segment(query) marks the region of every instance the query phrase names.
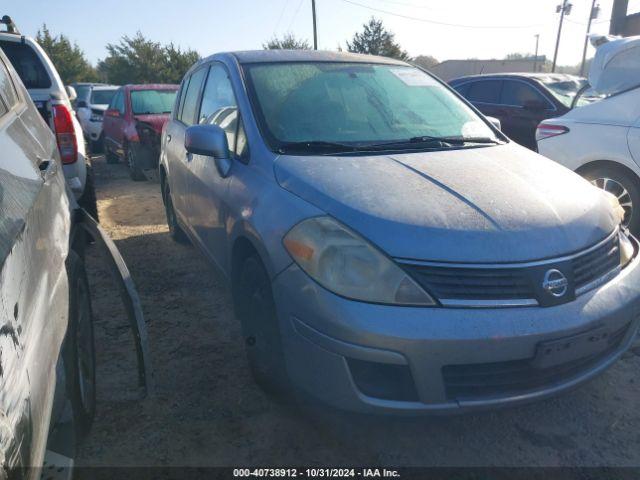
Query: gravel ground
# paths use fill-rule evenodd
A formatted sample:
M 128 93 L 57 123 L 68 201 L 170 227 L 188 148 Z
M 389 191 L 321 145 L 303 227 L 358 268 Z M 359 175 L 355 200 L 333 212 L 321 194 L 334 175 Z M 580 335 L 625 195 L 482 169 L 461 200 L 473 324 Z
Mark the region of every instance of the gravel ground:
M 87 260 L 94 297 L 98 358 L 98 411 L 92 431 L 81 447 L 77 465 L 92 466 L 147 466 L 151 465 L 194 466 L 369 465 L 417 466 L 640 466 L 640 343 L 604 375 L 575 391 L 555 399 L 525 407 L 491 413 L 446 417 L 406 419 L 357 416 L 305 406 L 295 407 L 272 401 L 253 384 L 245 361 L 238 322 L 234 319 L 228 289 L 195 248 L 176 244 L 169 237 L 157 181 L 131 182 L 124 165 L 107 165 L 101 156 L 94 163 L 101 221 L 122 252 L 138 287 L 148 328 L 157 388 L 155 397 L 141 400 L 136 385 L 136 364 L 126 318 L 104 268 L 96 257 Z

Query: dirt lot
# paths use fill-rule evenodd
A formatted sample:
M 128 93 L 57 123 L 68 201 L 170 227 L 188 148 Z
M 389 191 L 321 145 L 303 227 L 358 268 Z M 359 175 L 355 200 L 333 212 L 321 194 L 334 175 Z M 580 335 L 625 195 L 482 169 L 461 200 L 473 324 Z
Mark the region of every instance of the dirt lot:
M 108 165 L 98 156 L 95 166 L 101 221 L 122 252 L 138 287 L 149 332 L 151 353 L 156 375 L 157 392 L 155 398 L 139 399 L 130 331 L 104 269 L 95 264 L 91 275 L 98 342 L 98 412 L 93 431 L 80 449 L 79 465 L 145 466 L 150 465 L 230 466 L 321 465 L 470 466 L 640 466 L 640 344 L 602 377 L 578 390 L 551 401 L 500 412 L 444 418 L 396 419 L 355 416 L 309 408 L 296 408 L 271 401 L 253 383 L 245 363 L 238 325 L 234 318 L 227 289 L 195 248 L 176 244 L 169 238 L 157 181 L 133 183 L 123 165 Z

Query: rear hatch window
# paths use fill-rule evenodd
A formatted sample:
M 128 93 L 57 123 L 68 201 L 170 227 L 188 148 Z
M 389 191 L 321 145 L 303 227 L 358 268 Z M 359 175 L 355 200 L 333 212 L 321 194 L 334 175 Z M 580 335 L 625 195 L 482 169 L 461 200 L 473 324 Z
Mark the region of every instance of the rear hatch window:
M 3 40 L 0 40 L 0 46 L 9 59 L 27 89 L 51 88 L 51 80 L 42 62 L 32 47 L 26 44 Z

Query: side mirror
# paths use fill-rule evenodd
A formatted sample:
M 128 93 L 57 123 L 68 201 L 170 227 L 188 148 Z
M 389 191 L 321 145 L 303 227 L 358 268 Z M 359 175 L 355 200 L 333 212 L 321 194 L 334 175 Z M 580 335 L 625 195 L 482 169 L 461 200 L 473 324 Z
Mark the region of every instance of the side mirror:
M 71 86 L 66 86 L 65 89 L 70 101 L 70 102 L 74 102 L 77 98 L 77 94 L 75 88 Z
M 225 131 L 217 125 L 205 124 L 201 125 L 194 125 L 187 128 L 185 134 L 185 147 L 188 153 L 193 154 L 211 157 L 214 159 L 219 173 L 223 178 L 228 176 L 231 168 L 232 163 L 230 157 L 228 143 Z
M 489 116 L 484 117 L 497 129 L 501 131 L 501 121 L 497 118 Z
M 88 108 L 88 103 L 86 101 L 82 100 L 78 101 L 77 100 L 76 107 L 79 108 Z
M 115 109 L 107 109 L 104 114 L 105 116 L 112 117 L 120 117 L 120 113 L 119 110 Z

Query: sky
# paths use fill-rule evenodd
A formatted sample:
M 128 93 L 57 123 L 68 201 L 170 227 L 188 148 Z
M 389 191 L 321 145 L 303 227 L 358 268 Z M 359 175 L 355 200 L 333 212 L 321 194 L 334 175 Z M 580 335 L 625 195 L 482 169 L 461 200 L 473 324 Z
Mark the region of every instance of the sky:
M 20 0 L 14 0 L 1 14 L 10 14 L 23 34 L 34 36 L 44 22 L 53 34 L 64 34 L 81 47 L 93 64 L 106 56 L 105 44 L 117 43 L 123 35 L 133 36 L 138 31 L 153 40 L 195 50 L 205 56 L 221 51 L 258 49 L 271 38 L 290 32 L 313 43 L 311 0 Z M 535 35 L 540 34 L 539 54 L 552 58 L 555 44 L 559 15 L 554 11 L 561 0 L 316 0 L 318 39 L 319 48 L 333 50 L 343 47 L 371 16 L 382 19 L 386 27 L 395 34 L 396 40 L 411 56 L 430 55 L 440 60 L 470 58 L 501 58 L 512 52 L 533 53 L 535 49 Z M 570 0 L 574 7 L 564 23 L 558 61 L 562 65 L 576 65 L 581 58 L 591 0 Z M 612 0 L 597 0 L 601 7 L 600 17 L 594 21 L 591 32 L 608 33 Z M 630 0 L 630 10 L 640 10 L 640 0 Z M 594 53 L 589 46 L 589 57 Z

